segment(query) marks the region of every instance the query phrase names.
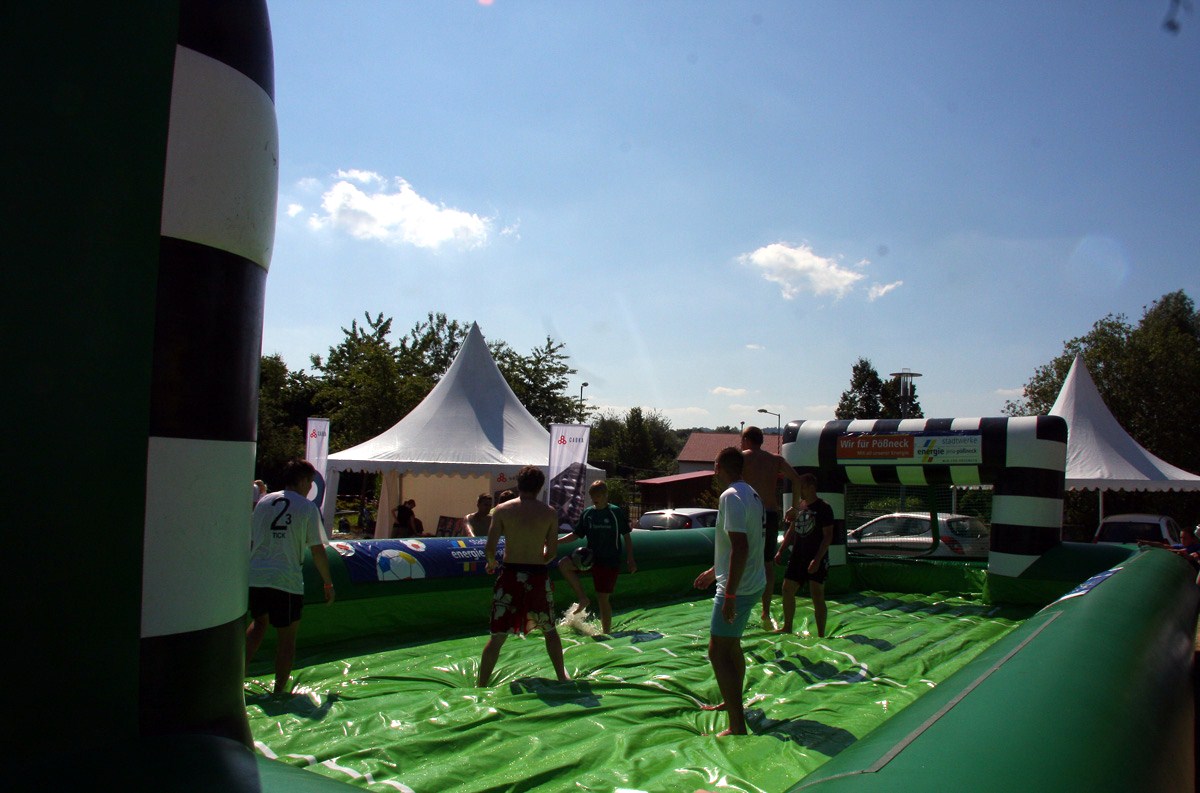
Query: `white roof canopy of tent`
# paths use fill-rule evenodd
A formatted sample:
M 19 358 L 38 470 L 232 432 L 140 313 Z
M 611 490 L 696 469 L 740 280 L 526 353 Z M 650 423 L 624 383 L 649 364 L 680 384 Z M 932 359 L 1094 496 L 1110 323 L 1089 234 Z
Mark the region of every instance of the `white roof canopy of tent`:
M 548 465 L 551 434 L 520 402 L 496 365 L 478 325 L 474 322 L 451 366 L 425 399 L 399 422 L 376 437 L 351 448 L 329 455 L 329 470 L 426 474 L 461 475 L 519 468 L 525 465 Z
M 1106 406 L 1081 356 L 1077 355 L 1050 414 L 1064 417 L 1068 426 L 1067 469 L 1065 487 L 1069 490 L 1128 490 L 1159 491 L 1200 489 L 1200 477 L 1163 461 L 1145 449 L 1124 430 Z

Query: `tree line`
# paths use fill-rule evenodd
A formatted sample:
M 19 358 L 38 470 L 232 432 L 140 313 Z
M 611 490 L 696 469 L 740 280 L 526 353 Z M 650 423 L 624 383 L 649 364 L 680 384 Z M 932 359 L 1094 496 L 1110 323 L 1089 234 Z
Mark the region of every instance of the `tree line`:
M 303 454 L 306 418 L 320 415 L 331 419 L 330 451 L 339 451 L 369 439 L 395 424 L 423 399 L 446 372 L 467 334 L 469 325 L 432 312 L 393 342 L 393 318 L 369 313 L 343 330 L 344 338 L 324 356 L 311 355 L 311 372 L 290 370 L 278 354 L 261 358 L 257 475 L 271 483 L 285 460 Z M 1151 453 L 1187 471 L 1200 472 L 1200 444 L 1195 423 L 1200 414 L 1200 317 L 1191 298 L 1182 289 L 1155 300 L 1135 325 L 1120 313 L 1099 319 L 1087 334 L 1065 341 L 1062 354 L 1035 369 L 1020 399 L 1005 402 L 1003 413 L 1011 416 L 1048 414 L 1077 353 L 1081 353 L 1107 406 L 1124 429 Z M 592 420 L 589 461 L 616 479 L 636 479 L 676 472 L 676 457 L 691 430 L 675 430 L 660 412 L 639 407 L 597 413 L 568 393 L 568 378 L 576 373 L 562 343 L 547 337 L 544 343 L 521 355 L 500 339 L 487 342 L 497 365 L 520 401 L 541 424 Z M 835 415 L 839 419 L 924 417 L 914 385 L 902 392 L 900 378 L 883 380 L 868 358 L 860 358 L 852 365 L 849 388 L 842 393 Z M 1190 524 L 1200 521 L 1200 494 L 1113 493 L 1106 496 L 1105 511 L 1162 511 Z M 1093 528 L 1098 519 L 1098 499 L 1093 494 L 1067 494 L 1066 522 Z

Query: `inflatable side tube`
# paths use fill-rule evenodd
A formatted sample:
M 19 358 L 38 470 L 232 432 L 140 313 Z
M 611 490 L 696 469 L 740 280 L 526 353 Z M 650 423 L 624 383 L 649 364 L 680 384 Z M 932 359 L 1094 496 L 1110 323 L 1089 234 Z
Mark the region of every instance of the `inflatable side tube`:
M 306 601 L 297 643 L 302 648 L 389 634 L 405 641 L 487 631 L 493 577 L 485 573 L 485 538 L 425 538 L 332 542 L 327 551 L 337 599 L 332 605 L 325 605 L 320 577 L 309 558 L 305 561 Z M 629 575 L 623 567 L 613 599 L 616 609 L 706 595 L 691 586 L 697 575 L 713 564 L 713 528 L 671 531 L 637 531 L 632 534 L 638 572 Z M 573 602 L 575 595 L 557 572 L 553 576 L 555 603 L 561 612 Z M 558 558 L 566 555 L 583 541 L 559 545 Z M 591 592 L 590 576 L 585 572 L 581 577 L 585 591 Z
M 1198 599 L 1195 571 L 1181 558 L 1158 549 L 1134 554 L 1120 564 L 1094 576 L 1047 607 L 942 684 L 791 788 L 792 793 L 897 793 L 934 790 L 1008 793 L 1021 790 L 1087 791 L 1102 790 L 1192 790 L 1194 785 L 1192 663 Z

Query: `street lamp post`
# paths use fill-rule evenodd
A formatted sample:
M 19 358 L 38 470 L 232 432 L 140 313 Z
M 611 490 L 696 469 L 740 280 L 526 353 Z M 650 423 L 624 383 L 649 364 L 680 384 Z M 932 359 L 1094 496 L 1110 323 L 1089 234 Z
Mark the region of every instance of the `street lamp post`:
M 776 417 L 777 421 L 777 434 L 781 435 L 781 414 L 770 411 L 764 408 L 761 408 L 756 412 L 772 415 Z
M 902 371 L 890 373 L 890 377 L 899 379 L 901 407 L 901 418 L 907 418 L 912 397 L 913 390 L 912 381 L 914 378 L 922 376 L 921 373 L 914 372 L 907 368 L 903 368 Z
M 580 422 L 583 422 L 585 410 L 584 399 L 584 388 L 588 386 L 589 382 L 583 382 L 580 387 L 579 408 L 580 418 Z

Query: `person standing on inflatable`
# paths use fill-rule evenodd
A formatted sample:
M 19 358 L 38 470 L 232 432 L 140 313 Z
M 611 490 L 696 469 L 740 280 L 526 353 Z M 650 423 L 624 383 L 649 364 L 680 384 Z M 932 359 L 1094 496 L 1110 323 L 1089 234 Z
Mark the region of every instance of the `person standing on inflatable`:
M 588 489 L 593 505 L 584 510 L 573 532 L 559 538 L 560 543 L 584 537 L 591 554 L 591 569 L 603 634 L 611 631 L 612 610 L 610 596 L 614 591 L 619 572 L 622 545 L 624 546 L 626 566 L 629 573 L 636 573 L 636 568 L 630 522 L 622 508 L 608 502 L 608 489 L 605 481 L 596 479 Z M 569 556 L 560 561 L 559 570 L 572 588 L 578 599 L 580 610 L 585 609 L 590 602 L 584 593 L 577 572 L 577 566 Z
M 522 468 L 517 475 L 519 497 L 494 507 L 485 549 L 487 574 L 494 574 L 499 566 L 500 572 L 494 584 L 490 626 L 491 634 L 482 654 L 477 685 L 482 688 L 487 686 L 503 645 L 510 633 L 525 635 L 535 628 L 543 632 L 547 650 L 559 681 L 567 681 L 561 639 L 556 632 L 553 608 L 553 594 L 547 564 L 557 551 L 558 534 L 557 511 L 537 498 L 545 482 L 545 475 L 540 468 L 530 465 Z M 502 566 L 496 561 L 500 536 L 505 538 L 504 560 Z
M 801 473 L 800 502 L 789 512 L 793 515 L 775 559 L 776 564 L 780 563 L 789 546 L 794 546 L 785 571 L 782 593 L 784 624 L 777 632 L 788 634 L 793 630 L 796 593 L 807 582 L 813 605 L 815 626 L 819 637 L 825 637 L 827 611 L 824 589 L 830 566 L 828 550 L 831 543 L 835 519 L 831 506 L 817 495 L 817 478 L 813 473 Z
M 252 660 L 265 635 L 268 623 L 277 630 L 278 639 L 275 660 L 274 696 L 286 694 L 296 646 L 296 640 L 304 599 L 303 565 L 305 548 L 310 549 L 314 565 L 323 579 L 326 604 L 334 602 L 334 590 L 324 543 L 319 508 L 305 496 L 311 489 L 315 476 L 315 467 L 306 460 L 292 460 L 287 463 L 283 471 L 284 490 L 262 496 L 251 517 L 251 547 L 249 581 L 249 609 L 252 621 L 246 632 L 246 665 Z
M 725 488 L 719 499 L 718 518 L 714 535 L 714 565 L 696 578 L 694 585 L 697 589 L 707 589 L 715 580 L 717 588 L 710 624 L 709 657 L 723 701 L 704 710 L 727 710 L 730 726 L 718 736 L 747 734 L 742 697 L 745 674 L 745 661 L 740 640 L 751 613 L 759 602 L 766 580 L 763 548 L 765 521 L 764 505 L 758 494 L 743 479 L 744 458 L 739 448 L 727 447 L 718 454 L 714 467 L 717 483 Z

